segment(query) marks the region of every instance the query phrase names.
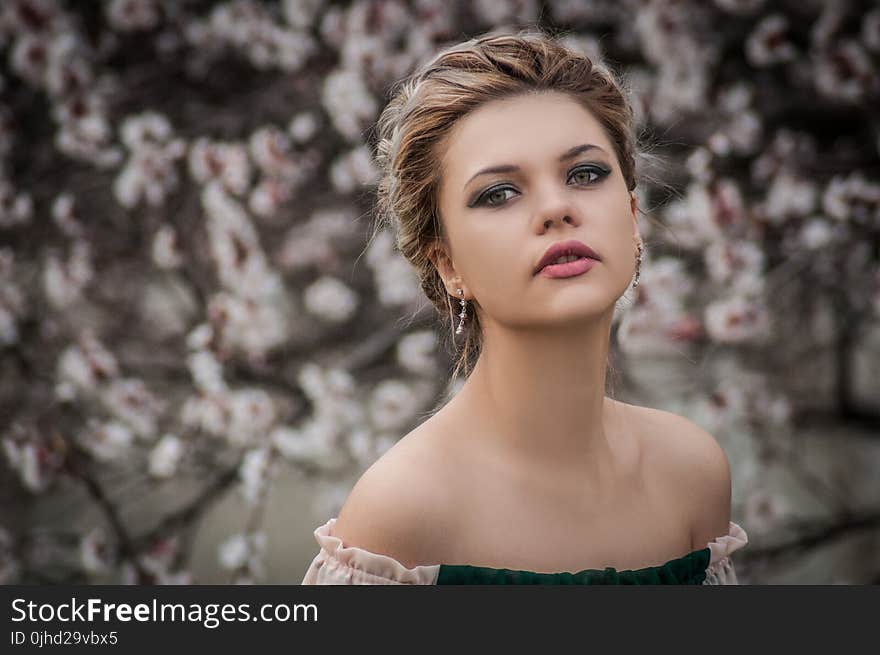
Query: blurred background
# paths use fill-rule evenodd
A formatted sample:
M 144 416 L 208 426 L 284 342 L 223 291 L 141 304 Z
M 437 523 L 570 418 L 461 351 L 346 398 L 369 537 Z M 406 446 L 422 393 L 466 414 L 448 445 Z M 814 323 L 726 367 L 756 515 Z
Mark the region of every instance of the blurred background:
M 637 292 L 620 300 L 612 335 L 615 398 L 681 413 L 713 433 L 728 454 L 733 476 L 733 519 L 747 530 L 751 544 L 735 558 L 741 582 L 755 584 L 877 584 L 880 580 L 880 9 L 873 3 L 841 0 L 644 2 L 632 0 L 327 1 L 4 0 L 0 15 L 0 583 L 299 583 L 318 548 L 312 530 L 336 514 L 361 472 L 459 388 L 449 377 L 455 349 L 386 231 L 367 247 L 376 177 L 371 155 L 373 127 L 392 84 L 441 47 L 494 29 L 538 26 L 557 31 L 568 45 L 610 65 L 627 79 L 639 126 L 668 165 L 639 190 L 646 251 Z

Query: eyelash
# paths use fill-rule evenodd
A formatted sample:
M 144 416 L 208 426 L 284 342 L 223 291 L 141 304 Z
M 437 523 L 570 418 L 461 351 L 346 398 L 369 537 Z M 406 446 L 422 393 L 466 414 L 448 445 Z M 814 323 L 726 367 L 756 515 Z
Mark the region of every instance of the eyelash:
M 509 185 L 502 185 L 488 189 L 479 195 L 475 201 L 469 206 L 474 207 L 486 206 L 492 208 L 502 207 L 504 203 L 491 205 L 484 202 L 487 197 L 496 192 L 513 188 Z M 570 170 L 569 178 L 578 172 L 583 171 L 596 173 L 598 177 L 592 182 L 585 184 L 585 186 L 590 186 L 596 184 L 609 174 L 610 170 L 594 166 L 580 166 Z

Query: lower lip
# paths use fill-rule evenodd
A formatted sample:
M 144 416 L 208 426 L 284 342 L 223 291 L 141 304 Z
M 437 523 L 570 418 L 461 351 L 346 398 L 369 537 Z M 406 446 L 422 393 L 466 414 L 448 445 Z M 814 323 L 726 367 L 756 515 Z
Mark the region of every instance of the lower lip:
M 564 263 L 548 265 L 539 271 L 538 275 L 551 278 L 565 278 L 580 275 L 591 269 L 597 260 L 587 257 Z

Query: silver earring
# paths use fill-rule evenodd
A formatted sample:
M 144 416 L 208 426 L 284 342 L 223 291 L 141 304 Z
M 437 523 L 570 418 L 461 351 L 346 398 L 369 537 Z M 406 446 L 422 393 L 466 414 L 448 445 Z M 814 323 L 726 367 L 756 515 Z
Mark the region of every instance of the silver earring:
M 461 310 L 459 314 L 460 322 L 455 332 L 456 334 L 460 334 L 463 329 L 463 324 L 465 319 L 466 313 L 466 301 L 463 296 L 464 292 L 461 288 L 458 288 L 458 292 L 461 297 L 459 301 L 461 306 Z
M 642 246 L 638 243 L 638 251 L 637 262 L 636 267 L 635 280 L 633 284 L 633 288 L 636 288 L 638 286 L 640 277 L 640 267 L 642 260 Z

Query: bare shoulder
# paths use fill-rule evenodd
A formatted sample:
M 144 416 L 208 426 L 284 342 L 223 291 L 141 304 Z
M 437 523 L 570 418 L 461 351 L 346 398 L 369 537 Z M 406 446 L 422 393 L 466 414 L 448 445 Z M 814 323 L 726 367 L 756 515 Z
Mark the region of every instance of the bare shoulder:
M 346 546 L 356 546 L 372 552 L 387 555 L 408 567 L 439 563 L 453 534 L 454 490 L 448 486 L 448 476 L 443 475 L 442 453 L 432 450 L 433 446 L 418 427 L 399 441 L 367 469 L 356 482 L 339 513 L 333 529 L 334 536 L 340 537 Z
M 691 514 L 691 543 L 694 550 L 704 548 L 709 541 L 727 534 L 731 515 L 731 475 L 729 461 L 725 452 L 715 437 L 708 431 L 688 418 L 666 410 L 644 407 L 638 407 L 637 413 L 646 446 L 654 462 L 662 462 L 665 473 L 675 486 L 683 504 Z

